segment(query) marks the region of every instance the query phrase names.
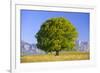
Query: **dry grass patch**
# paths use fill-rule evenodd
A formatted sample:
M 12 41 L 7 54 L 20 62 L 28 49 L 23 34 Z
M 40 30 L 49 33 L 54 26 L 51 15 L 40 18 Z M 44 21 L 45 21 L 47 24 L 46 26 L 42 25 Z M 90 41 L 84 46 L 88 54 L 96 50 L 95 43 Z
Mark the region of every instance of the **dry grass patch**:
M 63 52 L 65 53 L 60 53 L 60 55 L 58 56 L 56 56 L 53 54 L 39 55 L 26 56 L 22 56 L 21 59 L 21 63 L 25 63 L 38 62 L 42 62 L 55 61 L 62 61 L 75 60 L 89 60 L 89 53 L 87 52 Z

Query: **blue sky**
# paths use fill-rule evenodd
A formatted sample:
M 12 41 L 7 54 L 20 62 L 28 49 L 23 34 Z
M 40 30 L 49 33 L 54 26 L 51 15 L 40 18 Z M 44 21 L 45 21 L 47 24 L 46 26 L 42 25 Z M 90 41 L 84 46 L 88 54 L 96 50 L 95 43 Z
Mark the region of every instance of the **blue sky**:
M 90 17 L 89 13 L 84 13 L 80 12 L 82 13 L 76 12 L 57 12 L 45 11 L 41 11 L 37 10 L 39 11 L 33 10 L 21 10 L 21 40 L 25 41 L 32 44 L 32 43 L 36 43 L 37 42 L 35 36 L 35 34 L 39 31 L 40 27 L 42 24 L 44 22 L 48 19 L 54 17 L 65 17 L 67 19 L 76 27 L 79 34 L 79 35 L 78 39 L 84 41 L 89 41 L 89 15 Z

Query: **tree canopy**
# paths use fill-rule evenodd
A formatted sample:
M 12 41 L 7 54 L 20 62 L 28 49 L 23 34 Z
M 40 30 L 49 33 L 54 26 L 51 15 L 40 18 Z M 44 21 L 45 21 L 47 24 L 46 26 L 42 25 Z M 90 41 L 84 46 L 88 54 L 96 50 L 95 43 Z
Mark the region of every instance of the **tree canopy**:
M 41 25 L 40 29 L 37 33 L 36 35 L 37 41 L 37 47 L 47 52 L 50 52 L 55 51 L 57 56 L 58 54 L 59 56 L 59 52 L 63 50 L 67 50 L 65 51 L 72 50 L 74 48 L 76 39 L 77 39 L 78 35 L 78 33 L 74 25 L 67 19 L 63 17 L 53 17 L 55 18 L 51 18 L 47 20 Z

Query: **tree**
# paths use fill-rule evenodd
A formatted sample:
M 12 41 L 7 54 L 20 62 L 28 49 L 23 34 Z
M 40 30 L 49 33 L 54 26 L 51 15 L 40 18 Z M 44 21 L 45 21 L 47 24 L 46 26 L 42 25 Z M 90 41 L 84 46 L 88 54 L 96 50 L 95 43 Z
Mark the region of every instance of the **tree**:
M 74 48 L 76 39 L 77 39 L 78 33 L 76 29 L 72 23 L 71 25 L 71 22 L 67 19 L 66 19 L 63 17 L 54 17 L 56 18 L 51 18 L 47 20 L 41 25 L 40 29 L 37 33 L 36 35 L 37 41 L 37 47 L 47 52 L 56 52 L 56 56 L 58 56 L 60 51 L 64 50 L 69 51 L 67 50 L 72 50 Z

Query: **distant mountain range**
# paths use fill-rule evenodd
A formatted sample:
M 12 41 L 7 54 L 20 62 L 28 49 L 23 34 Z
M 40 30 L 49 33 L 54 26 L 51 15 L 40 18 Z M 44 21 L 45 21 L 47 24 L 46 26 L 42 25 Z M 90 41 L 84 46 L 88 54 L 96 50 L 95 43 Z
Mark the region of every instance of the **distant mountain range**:
M 77 40 L 76 42 L 76 46 L 75 47 L 77 51 L 88 52 L 90 51 L 89 42 L 85 41 L 83 41 Z
M 35 55 L 42 54 L 46 54 L 46 52 L 38 48 L 37 48 L 36 44 L 30 44 L 24 41 L 21 41 L 21 56 L 30 55 Z M 87 52 L 89 52 L 89 43 L 85 41 L 81 41 L 77 40 L 76 42 L 76 46 L 75 47 L 76 51 Z
M 26 42 L 22 41 L 21 42 L 21 56 L 28 55 L 32 55 L 43 54 L 47 54 L 42 50 L 37 48 L 36 44 L 30 44 Z

